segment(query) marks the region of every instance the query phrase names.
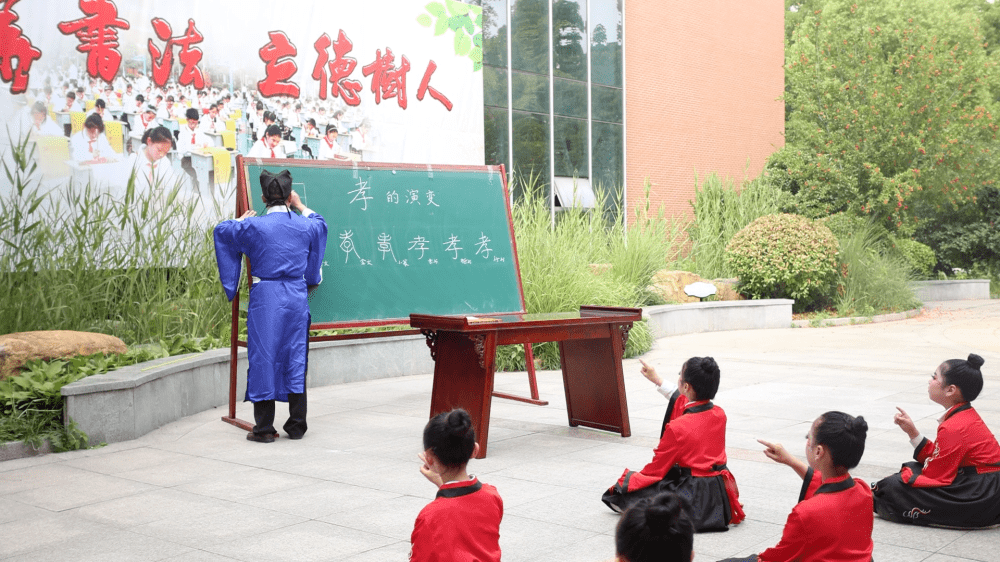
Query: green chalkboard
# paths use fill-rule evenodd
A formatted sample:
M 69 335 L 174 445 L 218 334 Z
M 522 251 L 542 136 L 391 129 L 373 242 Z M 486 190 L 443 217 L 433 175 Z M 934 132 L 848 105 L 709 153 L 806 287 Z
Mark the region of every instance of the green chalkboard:
M 306 160 L 264 160 L 239 158 L 238 162 L 238 213 L 249 204 L 259 215 L 264 212 L 259 179 L 260 171 L 278 172 L 288 168 L 293 178 L 293 187 L 307 207 L 323 216 L 329 228 L 322 283 L 309 299 L 314 328 L 405 323 L 411 313 L 472 315 L 523 311 L 523 298 L 503 168 L 478 166 L 431 166 L 322 162 Z

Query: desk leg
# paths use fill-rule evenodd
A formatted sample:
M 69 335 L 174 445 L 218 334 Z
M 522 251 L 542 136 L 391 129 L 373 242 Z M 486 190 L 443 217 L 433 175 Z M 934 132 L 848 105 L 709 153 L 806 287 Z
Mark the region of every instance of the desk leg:
M 631 435 L 623 378 L 622 363 L 624 340 L 622 326 L 609 325 L 609 337 L 604 338 L 561 341 L 559 345 L 569 425 L 574 427 L 579 425 L 599 429 L 619 432 L 624 438 Z
M 434 338 L 428 341 L 436 361 L 432 394 L 430 417 L 460 407 L 469 412 L 480 448 L 479 458 L 485 458 L 487 450 L 491 400 L 494 383 L 494 366 L 496 346 L 496 332 L 470 335 L 437 330 Z
M 196 174 L 199 185 L 197 190 L 202 197 L 212 197 L 212 188 L 209 177 L 209 170 L 202 168 L 196 168 Z

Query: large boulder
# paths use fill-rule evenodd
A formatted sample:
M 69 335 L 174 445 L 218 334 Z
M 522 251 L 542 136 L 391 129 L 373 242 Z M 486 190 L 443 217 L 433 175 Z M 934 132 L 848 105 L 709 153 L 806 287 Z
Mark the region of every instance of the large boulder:
M 17 373 L 21 366 L 26 362 L 33 359 L 47 360 L 99 353 L 126 353 L 127 347 L 119 338 L 103 334 L 63 330 L 23 332 L 0 335 L 0 379 Z
M 725 279 L 707 280 L 694 273 L 683 271 L 660 270 L 653 277 L 650 288 L 663 298 L 667 303 L 678 303 L 699 302 L 700 298 L 687 295 L 684 290 L 685 286 L 698 282 L 707 282 L 716 286 L 717 290 L 714 300 L 741 300 L 742 298 L 735 289 L 736 279 Z

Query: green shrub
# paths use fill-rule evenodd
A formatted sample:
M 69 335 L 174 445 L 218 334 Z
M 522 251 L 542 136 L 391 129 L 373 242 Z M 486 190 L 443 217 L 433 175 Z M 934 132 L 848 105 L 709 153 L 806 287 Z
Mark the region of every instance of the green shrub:
M 932 248 L 915 240 L 903 238 L 895 238 L 894 240 L 896 249 L 915 274 L 923 278 L 930 277 L 937 262 L 937 259 Z
M 754 298 L 790 298 L 796 300 L 794 309 L 805 310 L 820 304 L 823 299 L 829 297 L 836 275 L 838 247 L 836 239 L 829 228 L 803 216 L 788 214 L 777 214 L 759 218 L 735 235 L 726 250 L 726 258 L 739 280 L 739 292 Z

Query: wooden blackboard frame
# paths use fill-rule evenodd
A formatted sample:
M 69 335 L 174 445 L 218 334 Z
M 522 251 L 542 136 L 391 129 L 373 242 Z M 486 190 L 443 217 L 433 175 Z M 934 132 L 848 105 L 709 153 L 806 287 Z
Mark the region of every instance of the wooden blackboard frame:
M 502 183 L 503 197 L 517 283 L 519 310 L 503 311 L 479 314 L 485 316 L 525 312 L 525 303 L 509 193 L 504 166 L 445 165 L 351 162 L 284 159 L 248 158 L 237 154 L 236 159 L 237 190 L 236 195 L 236 218 L 251 208 L 248 169 L 249 165 L 283 167 L 291 169 L 294 177 L 294 168 L 324 168 L 357 171 L 388 170 L 435 173 L 460 172 L 472 172 L 499 173 Z M 246 347 L 246 342 L 239 339 L 240 307 L 240 296 L 238 291 L 232 302 L 231 322 L 230 388 L 229 413 L 221 420 L 244 429 L 252 429 L 252 423 L 236 418 L 237 371 L 236 366 L 239 347 Z M 311 324 L 310 330 L 408 325 L 410 320 L 408 316 L 399 318 L 369 319 L 335 322 L 320 322 Z M 541 405 L 549 404 L 539 399 L 531 343 L 525 345 L 525 350 L 531 398 L 527 397 L 497 392 L 495 396 Z M 309 342 L 372 338 L 418 334 L 418 329 L 309 337 Z M 249 259 L 244 256 L 244 265 L 248 284 L 252 285 Z

